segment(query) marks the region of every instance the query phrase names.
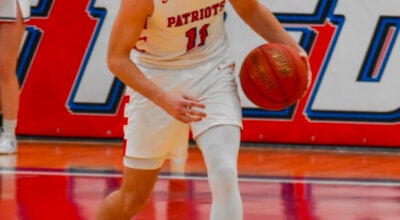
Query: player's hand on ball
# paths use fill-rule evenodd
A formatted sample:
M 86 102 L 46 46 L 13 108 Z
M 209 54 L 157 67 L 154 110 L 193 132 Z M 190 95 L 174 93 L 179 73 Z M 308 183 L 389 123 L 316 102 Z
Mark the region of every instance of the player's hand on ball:
M 307 79 L 308 83 L 307 88 L 309 88 L 311 83 L 312 74 L 310 65 L 309 58 L 308 54 L 302 49 L 301 50 L 299 53 L 300 56 L 302 60 L 305 64 L 307 69 L 308 77 L 308 81 Z
M 173 117 L 178 120 L 184 123 L 190 123 L 200 121 L 205 117 L 207 116 L 207 114 L 200 110 L 205 108 L 204 104 L 200 103 L 200 101 L 190 96 L 184 94 L 176 93 L 169 93 L 167 96 L 169 100 L 169 101 L 166 100 L 168 104 L 164 109 Z

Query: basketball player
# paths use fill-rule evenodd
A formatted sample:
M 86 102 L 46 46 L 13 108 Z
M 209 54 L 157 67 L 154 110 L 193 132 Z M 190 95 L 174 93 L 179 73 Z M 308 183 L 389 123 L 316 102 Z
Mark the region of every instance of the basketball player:
M 17 150 L 17 142 L 15 133 L 15 129 L 17 124 L 17 119 L 19 104 L 19 85 L 16 73 L 18 55 L 25 28 L 25 21 L 29 19 L 30 15 L 30 5 L 29 0 L 0 0 L 0 98 L 1 102 L 0 106 L 2 111 L 3 119 L 3 128 L 0 137 L 0 154 L 6 154 L 15 153 Z
M 102 203 L 97 214 L 97 219 L 130 219 L 145 206 L 155 184 L 157 177 L 165 159 L 175 157 L 180 146 L 187 145 L 189 129 L 191 129 L 193 136 L 205 159 L 212 196 L 210 220 L 234 220 L 243 218 L 242 203 L 238 185 L 237 161 L 242 123 L 241 118 L 241 107 L 237 89 L 231 56 L 227 53 L 228 43 L 224 25 L 224 11 L 227 0 L 122 0 L 111 34 L 108 53 L 108 64 L 111 71 L 128 86 L 127 95 L 131 98 L 125 109 L 128 124 L 124 127 L 126 148 L 124 160 L 123 181 L 120 189 L 109 195 Z M 250 27 L 266 40 L 290 45 L 306 57 L 305 53 L 296 42 L 284 29 L 269 10 L 256 0 L 229 0 L 237 13 Z

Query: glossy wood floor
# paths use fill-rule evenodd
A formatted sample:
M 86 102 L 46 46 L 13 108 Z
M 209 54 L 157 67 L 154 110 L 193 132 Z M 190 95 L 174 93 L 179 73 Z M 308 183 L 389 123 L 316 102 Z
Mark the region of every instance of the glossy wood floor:
M 241 149 L 239 161 L 240 187 L 244 204 L 244 219 L 252 220 L 265 219 L 278 220 L 337 219 L 341 220 L 400 219 L 400 149 L 367 149 L 358 147 L 348 148 L 305 146 L 281 146 L 273 145 L 253 146 L 246 144 Z M 60 220 L 94 219 L 98 205 L 107 194 L 118 188 L 121 180 L 121 168 L 122 149 L 120 141 L 108 142 L 56 141 L 30 140 L 24 139 L 19 141 L 19 152 L 14 155 L 0 155 L 0 220 L 28 219 L 33 220 Z M 171 173 L 169 161 L 165 164 L 150 201 L 144 211 L 134 219 L 153 220 L 208 219 L 211 198 L 206 177 L 202 156 L 196 147 L 192 145 L 189 149 L 189 156 L 186 166 L 186 172 L 182 175 Z

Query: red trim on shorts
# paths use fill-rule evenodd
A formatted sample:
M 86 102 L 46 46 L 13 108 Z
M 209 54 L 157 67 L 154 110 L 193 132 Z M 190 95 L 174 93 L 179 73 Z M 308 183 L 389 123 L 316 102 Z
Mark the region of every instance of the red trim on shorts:
M 125 108 L 126 104 L 128 104 L 130 99 L 130 96 L 129 95 L 125 95 L 123 98 L 121 107 Z M 123 154 L 124 156 L 126 152 L 127 142 L 127 141 L 124 137 L 123 142 Z M 123 122 L 123 126 L 127 125 L 128 123 L 128 119 L 124 114 Z
M 123 139 L 123 155 L 125 156 L 126 151 L 127 141 L 126 139 Z

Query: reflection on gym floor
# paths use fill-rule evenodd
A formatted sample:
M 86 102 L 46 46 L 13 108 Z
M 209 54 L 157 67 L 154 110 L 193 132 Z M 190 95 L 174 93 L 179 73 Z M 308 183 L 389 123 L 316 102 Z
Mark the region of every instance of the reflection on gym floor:
M 314 148 L 268 146 L 256 147 L 246 145 L 242 147 L 239 160 L 240 185 L 244 206 L 244 217 L 249 220 L 268 219 L 350 219 L 398 219 L 400 215 L 400 163 L 400 153 L 393 150 L 386 152 L 362 149 Z M 94 142 L 67 142 L 21 141 L 18 154 L 12 155 L 0 155 L 0 219 L 10 220 L 17 219 L 47 220 L 60 219 L 94 219 L 97 207 L 104 197 L 120 185 L 122 165 L 121 166 L 122 148 L 120 143 Z M 184 173 L 171 172 L 171 165 L 168 161 L 164 166 L 148 206 L 136 219 L 150 220 L 179 219 L 199 220 L 208 219 L 211 198 L 205 172 L 205 168 L 200 152 L 195 146 L 191 146 Z

